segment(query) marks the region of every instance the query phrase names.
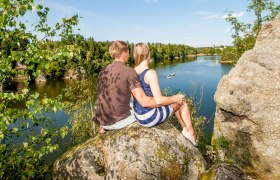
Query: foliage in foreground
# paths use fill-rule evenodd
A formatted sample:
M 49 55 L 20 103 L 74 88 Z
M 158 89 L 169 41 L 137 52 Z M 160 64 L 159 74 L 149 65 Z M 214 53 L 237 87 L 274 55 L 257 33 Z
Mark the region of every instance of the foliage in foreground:
M 30 79 L 38 76 L 48 70 L 54 61 L 61 63 L 68 62 L 67 64 L 71 65 L 74 59 L 79 60 L 79 49 L 74 46 L 71 40 L 75 36 L 73 27 L 78 24 L 78 15 L 68 18 L 63 18 L 61 23 L 57 23 L 54 27 L 50 27 L 47 23 L 47 16 L 49 8 L 44 8 L 41 4 L 34 6 L 34 0 L 15 1 L 5 0 L 0 1 L 0 42 L 1 46 L 0 57 L 0 86 L 10 84 L 13 80 L 15 75 L 22 75 L 26 76 L 25 85 L 27 86 Z M 47 156 L 60 148 L 60 140 L 66 136 L 69 129 L 65 126 L 60 128 L 54 128 L 52 119 L 45 117 L 45 113 L 51 112 L 55 113 L 64 107 L 60 95 L 56 98 L 50 99 L 37 93 L 31 92 L 26 88 L 17 92 L 0 91 L 0 179 L 27 179 L 41 177 L 49 171 L 49 165 L 45 163 Z M 34 10 L 39 18 L 32 27 L 35 33 L 28 32 L 26 24 L 22 22 L 26 14 Z M 63 48 L 46 49 L 42 48 L 53 36 L 59 36 L 64 43 Z M 14 69 L 16 63 L 27 65 L 27 71 Z M 43 38 L 39 40 L 36 34 L 41 34 Z
M 97 93 L 96 95 L 97 89 L 97 77 L 91 77 L 90 78 L 86 78 L 79 82 L 74 82 L 73 86 L 69 87 L 64 90 L 66 98 L 68 99 L 65 103 L 65 111 L 71 115 L 69 122 L 71 126 L 70 136 L 72 137 L 71 142 L 71 146 L 82 143 L 91 138 L 96 136 L 99 132 L 99 126 L 92 120 L 94 116 L 95 106 L 94 102 L 96 101 Z
M 1 101 L 0 108 L 1 113 L 0 118 L 0 138 L 1 142 L 0 147 L 0 177 L 4 179 L 14 177 L 28 178 L 39 176 L 48 172 L 50 167 L 46 164 L 43 164 L 44 159 L 48 154 L 53 152 L 59 148 L 59 140 L 67 135 L 68 131 L 67 127 L 56 128 L 52 125 L 53 120 L 44 116 L 43 112 L 54 112 L 54 113 L 63 108 L 63 104 L 60 102 L 61 96 L 55 99 L 49 99 L 45 97 L 40 97 L 38 93 L 33 94 L 29 93 L 27 89 L 23 89 L 21 94 L 5 93 L 1 93 L 0 96 Z M 13 107 L 14 103 L 21 102 L 19 101 L 25 102 L 25 107 L 18 109 Z

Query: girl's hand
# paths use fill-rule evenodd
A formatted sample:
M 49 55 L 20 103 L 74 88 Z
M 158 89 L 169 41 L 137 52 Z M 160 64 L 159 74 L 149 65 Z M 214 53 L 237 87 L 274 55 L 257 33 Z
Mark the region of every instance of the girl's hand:
M 181 94 L 176 94 L 176 103 L 181 104 L 186 100 L 185 95 Z

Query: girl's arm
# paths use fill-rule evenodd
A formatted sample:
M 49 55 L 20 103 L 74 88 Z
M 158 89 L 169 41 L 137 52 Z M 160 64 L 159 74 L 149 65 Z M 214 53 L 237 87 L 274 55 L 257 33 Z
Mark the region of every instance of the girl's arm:
M 146 95 L 143 89 L 141 88 L 143 87 L 139 87 L 137 88 L 136 88 L 132 90 L 132 94 L 137 101 L 139 102 L 142 107 L 146 107 L 153 108 L 161 106 L 159 105 L 155 102 L 155 101 L 153 97 L 146 96 Z
M 144 78 L 147 83 L 148 84 L 149 84 L 154 97 L 155 101 L 157 104 L 162 106 L 165 105 L 169 105 L 174 103 L 178 103 L 181 104 L 181 103 L 185 97 L 185 96 L 181 94 L 176 94 L 178 95 L 168 97 L 164 96 L 162 96 L 161 91 L 158 80 L 158 77 L 156 71 L 151 69 L 146 74 L 145 78 Z

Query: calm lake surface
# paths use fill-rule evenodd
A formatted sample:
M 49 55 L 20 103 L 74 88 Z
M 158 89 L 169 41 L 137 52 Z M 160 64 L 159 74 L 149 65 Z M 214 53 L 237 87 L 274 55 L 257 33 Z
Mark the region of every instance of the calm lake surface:
M 173 91 L 179 90 L 186 93 L 191 96 L 193 96 L 199 101 L 202 95 L 202 101 L 199 110 L 199 114 L 206 117 L 208 121 L 205 127 L 205 131 L 207 136 L 211 136 L 213 129 L 213 121 L 216 108 L 216 105 L 214 101 L 214 94 L 217 88 L 217 86 L 222 76 L 228 74 L 232 67 L 231 65 L 223 64 L 219 63 L 220 56 L 201 56 L 189 58 L 181 62 L 167 65 L 161 64 L 154 67 L 158 73 L 161 89 L 169 88 Z M 174 78 L 168 79 L 166 76 L 170 74 L 175 74 Z
M 184 60 L 175 60 L 174 62 L 166 61 L 162 63 L 156 64 L 152 67 L 157 71 L 159 78 L 161 89 L 166 89 L 168 88 L 173 91 L 179 90 L 192 96 L 194 95 L 198 101 L 201 97 L 201 91 L 202 93 L 202 100 L 199 111 L 200 115 L 205 116 L 209 122 L 207 124 L 205 127 L 205 132 L 207 133 L 207 137 L 211 135 L 213 127 L 213 121 L 216 105 L 214 101 L 214 94 L 216 90 L 218 83 L 222 76 L 226 74 L 230 71 L 231 67 L 230 65 L 219 64 L 219 56 L 203 56 L 199 57 L 194 57 L 188 58 Z M 30 86 L 31 90 L 37 92 L 41 94 L 45 94 L 49 97 L 55 97 L 60 94 L 65 87 L 73 85 L 73 81 L 56 80 L 52 80 L 42 84 L 34 84 Z M 65 125 L 70 117 L 70 116 L 62 111 L 58 111 L 57 113 L 53 114 L 46 114 L 46 116 L 56 119 L 54 123 L 58 127 Z M 166 75 L 175 74 L 172 78 L 168 79 Z

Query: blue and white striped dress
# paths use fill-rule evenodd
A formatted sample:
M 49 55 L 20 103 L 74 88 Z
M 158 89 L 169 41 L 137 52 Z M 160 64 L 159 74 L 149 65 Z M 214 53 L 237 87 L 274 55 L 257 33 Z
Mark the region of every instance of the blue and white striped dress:
M 165 120 L 172 115 L 173 108 L 169 106 L 163 106 L 156 108 L 150 108 L 142 107 L 138 101 L 134 98 L 133 103 L 134 114 L 136 119 L 140 125 L 147 127 L 151 127 L 156 126 L 163 122 Z M 153 97 L 153 95 L 149 85 L 145 83 L 144 79 L 146 72 L 150 69 L 146 69 L 140 74 L 139 75 L 139 80 L 144 91 L 147 96 Z

